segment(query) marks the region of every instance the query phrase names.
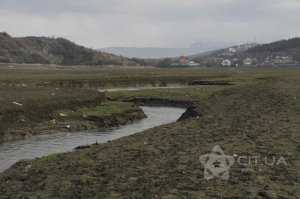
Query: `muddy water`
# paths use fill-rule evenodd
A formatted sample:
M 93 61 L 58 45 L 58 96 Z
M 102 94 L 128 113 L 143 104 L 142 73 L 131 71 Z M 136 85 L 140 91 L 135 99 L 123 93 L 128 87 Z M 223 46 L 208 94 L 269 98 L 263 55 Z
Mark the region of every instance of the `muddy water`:
M 174 122 L 184 113 L 185 109 L 178 108 L 158 107 L 142 107 L 148 118 L 142 120 L 110 131 L 89 133 L 85 132 L 80 133 L 60 133 L 49 135 L 43 135 L 35 136 L 25 140 L 5 143 L 0 145 L 0 172 L 4 171 L 18 161 L 25 159 L 31 159 L 57 153 L 61 153 L 70 151 L 79 146 L 93 144 L 97 142 L 99 143 L 103 143 L 126 136 L 130 135 L 158 126 Z

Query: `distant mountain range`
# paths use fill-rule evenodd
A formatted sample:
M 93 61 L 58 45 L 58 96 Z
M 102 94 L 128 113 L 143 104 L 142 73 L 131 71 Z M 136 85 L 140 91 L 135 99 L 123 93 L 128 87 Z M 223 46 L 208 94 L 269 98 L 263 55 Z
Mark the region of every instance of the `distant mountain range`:
M 0 33 L 0 63 L 17 63 L 48 64 L 71 65 L 136 65 L 136 62 L 127 58 L 120 56 L 118 56 L 108 53 L 101 52 L 83 47 L 76 44 L 66 39 L 62 38 L 34 37 L 30 37 L 16 38 L 12 37 L 6 33 Z
M 160 48 L 146 47 L 142 48 L 132 47 L 115 47 L 103 48 L 99 50 L 101 51 L 114 54 L 132 58 L 157 58 L 176 57 L 184 55 L 186 56 L 189 55 L 197 54 L 203 52 L 215 50 L 231 46 L 233 45 L 232 43 L 220 42 L 201 42 L 193 44 L 188 48 Z
M 254 44 L 230 45 L 230 43 L 214 42 L 195 43 L 189 48 L 107 48 L 100 51 L 83 47 L 63 38 L 35 37 L 25 37 L 19 38 L 13 37 L 5 33 L 0 33 L 0 63 L 54 64 L 61 65 L 111 65 L 136 66 L 140 65 L 145 66 L 163 66 L 174 65 L 178 66 L 179 58 L 184 54 L 189 61 L 194 61 L 193 65 L 197 64 L 201 66 L 216 66 L 226 59 L 232 61 L 233 65 L 242 65 L 245 59 L 251 60 L 253 64 L 262 66 L 269 65 L 273 66 L 282 65 L 295 65 L 300 64 L 300 38 L 296 38 L 278 41 L 267 44 Z

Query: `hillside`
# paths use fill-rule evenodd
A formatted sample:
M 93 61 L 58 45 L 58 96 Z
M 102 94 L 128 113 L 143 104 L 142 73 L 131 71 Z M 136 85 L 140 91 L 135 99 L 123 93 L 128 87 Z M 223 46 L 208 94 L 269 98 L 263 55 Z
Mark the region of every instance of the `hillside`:
M 204 66 L 211 67 L 220 66 L 223 60 L 226 59 L 233 59 L 238 60 L 238 59 L 242 60 L 244 58 L 240 57 L 240 56 L 244 54 L 247 50 L 256 46 L 258 44 L 252 43 L 249 43 L 245 44 L 237 45 L 226 48 L 222 48 L 217 50 L 213 50 L 200 53 L 194 54 L 190 56 L 185 56 L 169 58 L 164 59 L 156 60 L 156 63 L 153 59 L 151 60 L 146 60 L 146 63 L 151 63 L 151 65 L 153 65 L 161 67 L 187 67 Z
M 299 61 L 300 61 L 300 38 L 291 38 L 293 39 L 283 40 L 277 41 L 272 43 L 259 45 L 253 48 L 251 48 L 245 53 L 249 56 L 259 58 L 259 59 L 268 57 L 269 56 L 291 56 L 294 60 Z
M 291 67 L 299 66 L 300 60 L 300 38 L 292 38 L 294 39 L 282 40 L 266 44 L 246 44 L 223 49 L 200 54 L 188 57 L 189 59 L 194 61 L 198 63 L 203 66 L 233 66 L 237 67 L 242 66 L 248 66 L 271 67 L 280 67 L 293 66 Z
M 0 33 L 0 63 L 18 63 L 41 64 L 48 64 L 71 65 L 136 65 L 136 63 L 130 59 L 115 55 L 107 53 L 100 52 L 80 46 L 66 39 L 62 38 L 34 37 L 30 37 L 16 38 L 12 37 L 6 33 Z

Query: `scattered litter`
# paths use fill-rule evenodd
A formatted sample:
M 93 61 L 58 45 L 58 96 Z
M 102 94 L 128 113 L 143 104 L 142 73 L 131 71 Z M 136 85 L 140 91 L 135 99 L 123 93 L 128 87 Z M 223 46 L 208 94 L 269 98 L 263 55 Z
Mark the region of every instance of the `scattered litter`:
M 49 122 L 52 124 L 56 124 L 56 119 L 54 119 Z
M 68 115 L 64 113 L 60 113 L 58 114 L 62 117 L 67 117 Z
M 16 102 L 12 102 L 12 104 L 19 106 L 23 106 L 23 104 Z

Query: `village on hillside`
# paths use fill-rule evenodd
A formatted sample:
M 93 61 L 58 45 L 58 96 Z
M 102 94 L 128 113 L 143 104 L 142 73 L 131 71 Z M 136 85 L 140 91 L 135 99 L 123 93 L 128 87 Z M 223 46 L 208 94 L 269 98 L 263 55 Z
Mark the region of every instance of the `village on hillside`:
M 247 44 L 225 49 L 217 53 L 212 53 L 211 55 L 199 57 L 195 56 L 182 56 L 178 59 L 174 60 L 171 66 L 184 66 L 188 67 L 207 66 L 236 67 L 268 67 L 291 66 L 299 66 L 299 61 L 295 60 L 293 56 L 285 54 L 275 53 L 271 53 L 264 57 L 259 57 L 251 56 L 247 55 L 246 51 L 254 46 L 254 44 Z

